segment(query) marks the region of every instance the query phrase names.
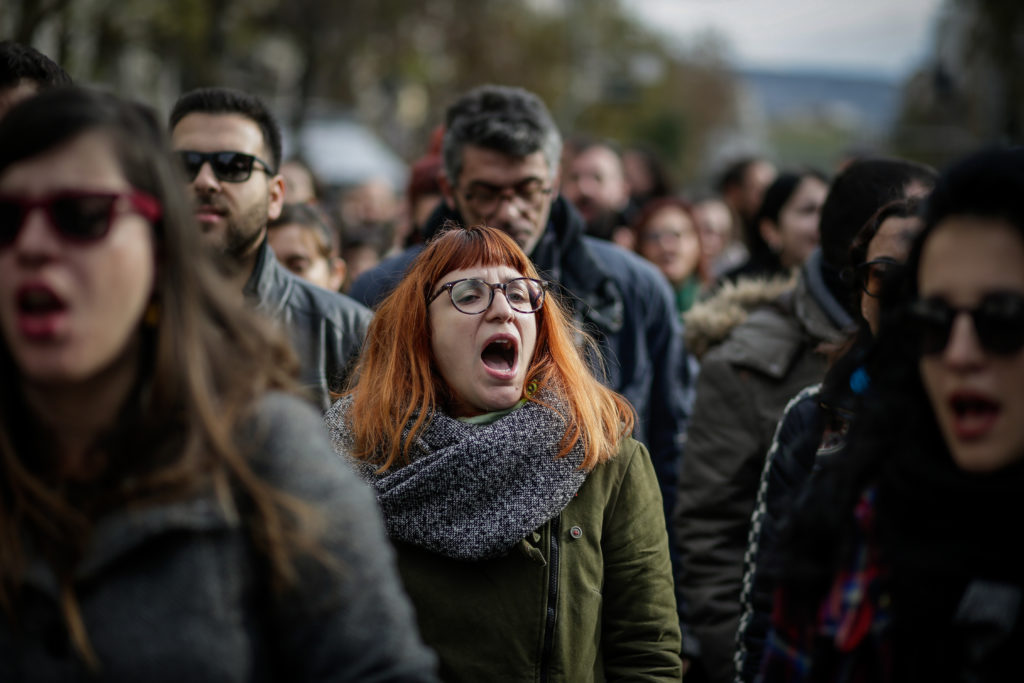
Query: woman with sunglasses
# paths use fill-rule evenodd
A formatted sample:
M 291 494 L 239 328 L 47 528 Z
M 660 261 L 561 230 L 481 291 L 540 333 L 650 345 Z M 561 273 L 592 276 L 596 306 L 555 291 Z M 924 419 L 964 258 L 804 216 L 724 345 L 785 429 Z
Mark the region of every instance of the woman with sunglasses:
M 865 402 L 850 435 L 847 455 L 822 468 L 790 525 L 773 620 L 760 677 L 766 681 L 1015 681 L 1024 678 L 1020 653 L 1024 640 L 1024 548 L 1019 538 L 1024 518 L 1024 204 L 1024 150 L 983 152 L 956 165 L 941 177 L 926 206 L 925 227 L 913 249 L 903 279 L 884 292 L 879 340 L 867 360 L 874 400 Z
M 230 295 L 203 255 L 176 170 L 154 115 L 140 106 L 81 89 L 51 90 L 16 107 L 0 123 L 0 589 L 0 680 L 223 681 L 288 680 L 434 680 L 431 657 L 414 632 L 412 611 L 403 596 L 371 494 L 334 457 L 316 414 L 292 396 L 295 358 L 272 331 Z
M 582 338 L 519 247 L 505 233 L 489 227 L 451 228 L 425 247 L 397 289 L 378 307 L 357 371 L 358 385 L 326 415 L 335 445 L 375 487 L 425 641 L 439 653 L 443 680 L 676 681 L 681 677 L 680 644 L 664 520 L 657 481 L 646 448 L 629 437 L 634 418 L 629 404 L 595 380 L 573 340 Z
M 844 279 L 856 280 L 851 309 L 860 311 L 857 329 L 841 354 L 832 363 L 822 382 L 805 388 L 790 401 L 778 423 L 762 472 L 744 560 L 744 578 L 740 601 L 742 613 L 736 641 L 737 647 L 735 658 L 739 681 L 753 681 L 760 667 L 765 640 L 771 621 L 779 532 L 803 491 L 813 471 L 829 460 L 842 456 L 850 428 L 863 402 L 875 400 L 864 365 L 865 355 L 873 345 L 880 318 L 879 300 L 885 287 L 904 265 L 914 237 L 921 228 L 921 200 L 916 196 L 886 203 L 869 219 L 857 234 L 850 249 L 850 267 L 844 272 Z

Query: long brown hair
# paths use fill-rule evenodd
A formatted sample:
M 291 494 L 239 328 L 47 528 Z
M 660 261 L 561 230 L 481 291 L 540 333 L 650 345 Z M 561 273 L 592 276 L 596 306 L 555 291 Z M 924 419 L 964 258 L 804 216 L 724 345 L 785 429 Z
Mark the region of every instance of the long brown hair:
M 268 555 L 273 585 L 282 590 L 296 581 L 295 552 L 319 554 L 317 518 L 307 506 L 268 485 L 255 475 L 247 460 L 247 446 L 239 442 L 239 427 L 250 415 L 258 398 L 269 390 L 293 390 L 296 360 L 283 338 L 228 291 L 202 246 L 184 192 L 185 184 L 173 161 L 160 124 L 150 109 L 82 88 L 50 90 L 17 106 L 0 123 L 0 174 L 14 163 L 40 155 L 87 132 L 98 131 L 106 135 L 129 183 L 159 200 L 163 215 L 152 224 L 158 262 L 154 292 L 160 318 L 154 327 L 143 326 L 143 353 L 135 390 L 126 402 L 116 427 L 96 444 L 108 463 L 94 481 L 69 500 L 47 463 L 57 455 L 21 401 L 17 368 L 5 340 L 0 339 L 0 489 L 0 606 L 16 621 L 16 599 L 27 562 L 23 539 L 26 532 L 39 547 L 52 549 L 48 557 L 62 583 L 62 606 L 75 649 L 92 667 L 99 665 L 87 637 L 71 582 L 75 564 L 88 545 L 90 532 L 98 515 L 110 509 L 185 498 L 210 485 L 228 517 L 242 516 L 256 545 Z
M 478 266 L 507 266 L 527 277 L 538 278 L 537 270 L 514 241 L 498 229 L 479 226 L 464 229 L 456 227 L 446 230 L 427 245 L 397 288 L 380 306 L 370 326 L 356 374 L 358 378 L 350 417 L 355 441 L 355 457 L 377 464 L 381 470 L 408 464 L 410 449 L 418 433 L 425 428 L 434 412 L 444 409 L 450 398 L 449 389 L 434 365 L 426 300 L 442 276 L 454 270 Z M 565 409 L 566 428 L 557 457 L 564 456 L 582 439 L 585 453 L 583 467 L 589 469 L 613 456 L 620 439 L 632 432 L 634 415 L 628 401 L 595 380 L 573 338 L 587 338 L 571 326 L 567 314 L 556 297 L 549 294 L 537 314 L 537 343 L 524 385 L 550 392 Z M 526 391 L 525 398 L 541 404 L 537 391 Z M 402 433 L 411 422 L 409 434 Z

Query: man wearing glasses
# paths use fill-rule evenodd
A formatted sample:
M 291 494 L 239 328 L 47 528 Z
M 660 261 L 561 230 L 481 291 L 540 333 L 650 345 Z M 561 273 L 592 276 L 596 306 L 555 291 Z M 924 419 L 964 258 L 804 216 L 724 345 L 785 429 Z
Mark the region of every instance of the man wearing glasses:
M 320 289 L 290 274 L 276 259 L 267 242 L 267 223 L 280 215 L 284 201 L 284 181 L 278 170 L 281 160 L 281 134 L 277 122 L 259 99 L 246 93 L 222 88 L 206 88 L 184 94 L 174 106 L 170 118 L 172 145 L 180 156 L 194 201 L 196 218 L 206 242 L 223 256 L 231 279 L 253 304 L 279 321 L 286 328 L 301 365 L 300 380 L 323 410 L 330 406 L 330 392 L 341 390 L 350 361 L 358 354 L 372 313 L 349 297 Z

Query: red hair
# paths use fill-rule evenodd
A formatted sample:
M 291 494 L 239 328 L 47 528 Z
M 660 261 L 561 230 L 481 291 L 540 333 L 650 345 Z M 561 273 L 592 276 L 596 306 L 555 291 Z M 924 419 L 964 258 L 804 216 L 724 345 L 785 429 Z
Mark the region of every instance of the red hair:
M 427 299 L 442 277 L 451 271 L 480 266 L 507 266 L 527 277 L 539 278 L 537 271 L 518 245 L 501 230 L 479 226 L 465 229 L 457 227 L 446 230 L 428 244 L 393 293 L 383 301 L 370 325 L 356 372 L 358 384 L 349 392 L 355 394 L 350 416 L 355 446 L 353 456 L 379 465 L 381 471 L 409 463 L 412 443 L 435 411 L 443 410 L 452 396 L 433 361 Z M 537 343 L 524 385 L 549 391 L 564 408 L 566 430 L 559 445 L 558 458 L 568 454 L 582 439 L 584 451 L 583 468 L 590 469 L 614 456 L 620 439 L 632 432 L 634 417 L 629 401 L 597 382 L 573 339 L 577 337 L 591 340 L 573 327 L 558 298 L 549 293 L 537 315 Z M 533 390 L 523 397 L 543 405 Z M 410 433 L 402 435 L 411 421 Z

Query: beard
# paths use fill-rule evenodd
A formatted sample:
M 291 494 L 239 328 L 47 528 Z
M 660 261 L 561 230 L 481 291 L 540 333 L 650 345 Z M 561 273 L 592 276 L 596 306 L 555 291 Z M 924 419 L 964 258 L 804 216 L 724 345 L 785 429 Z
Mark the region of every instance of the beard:
M 262 240 L 265 233 L 268 220 L 267 209 L 267 202 L 262 202 L 258 205 L 252 206 L 241 215 L 229 215 L 226 222 L 223 242 L 221 249 L 225 256 L 234 261 L 239 262 L 244 260 Z
M 268 220 L 269 198 L 253 203 L 241 213 L 235 213 L 216 197 L 196 198 L 200 204 L 212 206 L 221 211 L 224 218 L 224 225 L 219 229 L 205 228 L 203 234 L 204 242 L 226 263 L 242 264 L 264 237 Z

